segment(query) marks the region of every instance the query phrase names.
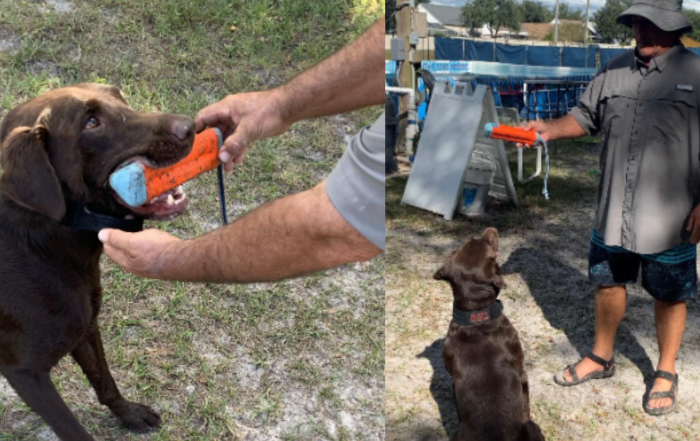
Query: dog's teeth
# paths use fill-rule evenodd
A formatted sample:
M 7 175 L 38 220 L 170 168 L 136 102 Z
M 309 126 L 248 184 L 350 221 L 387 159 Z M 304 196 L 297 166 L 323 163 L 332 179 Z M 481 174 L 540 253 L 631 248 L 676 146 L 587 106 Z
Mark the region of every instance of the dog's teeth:
M 169 205 L 173 205 L 174 203 L 174 198 L 172 194 L 169 194 L 167 198 L 167 204 Z

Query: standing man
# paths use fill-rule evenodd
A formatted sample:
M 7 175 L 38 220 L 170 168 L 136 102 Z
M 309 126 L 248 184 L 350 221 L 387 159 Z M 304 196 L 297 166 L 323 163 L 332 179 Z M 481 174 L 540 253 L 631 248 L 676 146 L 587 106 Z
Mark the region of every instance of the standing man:
M 152 229 L 133 234 L 106 228 L 98 233 L 106 254 L 126 271 L 145 277 L 171 280 L 234 283 L 245 283 L 280 280 L 331 268 L 347 262 L 368 260 L 384 250 L 384 114 L 371 126 L 363 129 L 349 141 L 342 158 L 328 177 L 312 189 L 267 203 L 229 225 L 197 238 L 184 241 L 162 231 Z M 379 20 L 353 43 L 280 87 L 267 91 L 231 95 L 201 110 L 196 119 L 197 131 L 209 126 L 219 127 L 226 138 L 220 157 L 227 171 L 242 161 L 253 141 L 282 134 L 295 122 L 303 119 L 344 112 L 383 103 L 384 22 Z
M 642 285 L 655 301 L 655 321 L 660 354 L 651 391 L 644 398 L 643 410 L 652 415 L 666 414 L 676 408 L 678 380 L 675 364 L 686 322 L 686 301 L 697 292 L 696 244 L 700 239 L 700 76 L 700 59 L 682 46 L 678 38 L 692 29 L 682 10 L 682 0 L 635 0 L 631 7 L 617 17 L 617 22 L 632 27 L 636 41 L 636 50 L 617 56 L 601 69 L 570 114 L 556 121 L 530 123 L 528 127 L 541 133 L 545 140 L 577 137 L 602 131 L 601 175 L 598 192 L 598 207 L 589 251 L 589 279 L 598 286 L 595 297 L 595 340 L 592 352 L 553 378 L 558 385 L 571 386 L 593 379 L 608 378 L 614 375 L 613 347 L 615 335 L 626 309 L 626 284 L 635 282 L 641 265 Z

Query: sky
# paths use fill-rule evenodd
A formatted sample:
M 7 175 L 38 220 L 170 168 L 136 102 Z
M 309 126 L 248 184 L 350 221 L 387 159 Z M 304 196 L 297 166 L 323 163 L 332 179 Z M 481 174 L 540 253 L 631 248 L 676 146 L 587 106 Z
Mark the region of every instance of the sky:
M 564 3 L 569 4 L 570 8 L 577 9 L 586 9 L 586 0 L 560 0 L 560 4 Z M 431 3 L 455 6 L 461 6 L 465 4 L 467 0 L 431 0 Z M 700 11 L 700 0 L 685 0 L 683 4 L 685 8 Z M 591 9 L 591 13 L 594 12 L 605 4 L 605 0 L 590 0 Z M 556 2 L 552 0 L 538 0 L 542 3 L 548 6 L 553 6 Z

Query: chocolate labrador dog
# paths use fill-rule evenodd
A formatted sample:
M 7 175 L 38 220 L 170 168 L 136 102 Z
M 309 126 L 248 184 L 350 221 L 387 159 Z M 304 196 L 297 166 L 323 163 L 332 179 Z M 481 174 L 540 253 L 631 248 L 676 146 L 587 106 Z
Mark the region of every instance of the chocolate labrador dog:
M 97 319 L 102 298 L 99 264 L 102 247 L 96 232 L 105 225 L 133 231 L 140 230 L 144 218 L 162 219 L 175 217 L 185 209 L 188 201 L 180 189 L 135 209 L 123 204 L 107 185 L 109 175 L 120 167 L 138 160 L 155 167 L 171 165 L 190 151 L 194 137 L 194 123 L 190 118 L 171 114 L 138 112 L 130 109 L 117 88 L 96 84 L 80 84 L 45 93 L 10 111 L 0 126 L 0 163 L 4 172 L 0 176 L 0 372 L 30 408 L 37 412 L 63 441 L 93 441 L 59 395 L 50 378 L 50 371 L 63 356 L 70 354 L 81 367 L 100 399 L 128 429 L 140 432 L 161 426 L 160 416 L 147 406 L 131 402 L 122 397 L 111 375 L 105 357 Z
M 502 305 L 497 298 L 504 284 L 497 261 L 498 243 L 498 231 L 494 228 L 487 228 L 480 237 L 467 240 L 434 275 L 435 280 L 444 280 L 450 283 L 454 296 L 453 317 L 445 340 L 443 354 L 446 367 L 453 378 L 454 390 L 460 421 L 458 431 L 451 437 L 452 441 L 490 441 L 545 440 L 539 428 L 530 418 L 528 381 L 523 362 L 523 353 L 517 332 L 506 316 L 502 314 Z

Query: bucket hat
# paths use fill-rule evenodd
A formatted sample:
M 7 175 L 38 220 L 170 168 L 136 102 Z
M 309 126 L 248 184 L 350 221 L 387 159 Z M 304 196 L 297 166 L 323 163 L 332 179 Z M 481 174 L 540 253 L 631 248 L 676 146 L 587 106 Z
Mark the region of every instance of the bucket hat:
M 632 28 L 632 17 L 639 16 L 646 18 L 662 30 L 669 32 L 680 30 L 687 32 L 692 31 L 692 26 L 689 21 L 682 12 L 682 0 L 635 0 L 631 6 L 616 18 L 616 22 Z

